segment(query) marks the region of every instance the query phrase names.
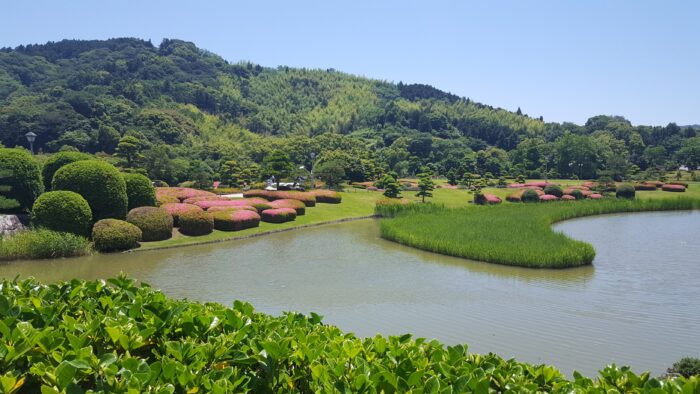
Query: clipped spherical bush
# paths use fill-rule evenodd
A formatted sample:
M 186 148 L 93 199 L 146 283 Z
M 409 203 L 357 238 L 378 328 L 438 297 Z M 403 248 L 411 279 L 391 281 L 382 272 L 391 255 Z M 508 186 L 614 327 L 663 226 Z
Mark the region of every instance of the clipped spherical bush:
M 202 208 L 192 204 L 178 203 L 166 203 L 161 206 L 161 208 L 166 210 L 173 218 L 173 227 L 179 227 L 179 216 L 186 212 L 199 212 L 203 211 Z
M 54 190 L 68 190 L 80 194 L 90 205 L 93 215 L 93 221 L 109 218 L 123 219 L 126 215 L 128 203 L 126 188 L 126 184 L 123 177 L 115 167 L 107 162 L 95 160 L 83 160 L 68 164 L 62 167 L 55 173 L 52 184 Z
M 167 239 L 172 236 L 173 222 L 173 218 L 167 210 L 159 207 L 139 207 L 131 210 L 128 214 L 126 220 L 130 223 L 138 227 L 142 232 L 142 241 L 157 241 Z
M 214 228 L 223 231 L 238 231 L 259 226 L 260 219 L 261 219 L 257 212 L 255 212 L 248 210 L 237 210 L 233 211 L 221 211 L 213 213 L 214 223 Z
M 34 203 L 31 214 L 31 221 L 34 227 L 41 227 L 60 232 L 67 232 L 83 236 L 89 236 L 92 223 L 92 212 L 89 205 L 85 199 L 77 193 L 69 191 L 55 191 L 42 194 Z
M 302 202 L 298 200 L 290 199 L 279 199 L 281 200 L 276 200 L 269 203 L 273 208 L 291 208 L 295 210 L 297 216 L 305 215 L 305 209 L 306 205 Z
M 262 221 L 270 223 L 282 223 L 295 220 L 296 216 L 296 211 L 291 208 L 276 208 L 274 209 L 269 209 L 262 212 L 261 217 Z
M 553 195 L 557 197 L 561 197 L 563 194 L 562 188 L 560 186 L 556 185 L 552 185 L 550 184 L 545 187 L 543 191 L 544 191 L 545 195 Z
M 55 172 L 65 165 L 78 161 L 95 159 L 94 157 L 88 154 L 79 152 L 63 151 L 65 152 L 59 152 L 48 158 L 43 167 L 42 173 L 45 190 L 51 190 L 52 182 Z
M 142 231 L 136 226 L 128 222 L 116 219 L 103 219 L 94 224 L 92 231 L 92 237 L 95 249 L 101 252 L 107 252 L 125 250 L 131 249 L 137 247 L 142 237 Z
M 580 200 L 585 198 L 586 196 L 584 192 L 584 190 L 578 189 L 574 189 L 570 192 L 570 196 L 574 197 L 576 200 Z
M 623 184 L 616 187 L 616 198 L 634 199 L 636 194 L 634 186 L 629 184 Z
M 44 186 L 41 180 L 41 174 L 39 165 L 31 154 L 27 151 L 23 149 L 18 149 L 0 148 L 0 170 L 3 174 L 2 185 L 9 189 L 1 192 L 2 196 L 8 199 L 18 201 L 20 210 L 27 210 L 31 208 L 35 200 L 44 192 Z
M 180 232 L 183 234 L 193 236 L 199 236 L 211 233 L 214 229 L 214 219 L 212 214 L 203 211 L 197 212 L 184 212 L 179 218 Z
M 314 190 L 309 193 L 315 196 L 317 203 L 325 203 L 336 204 L 341 203 L 342 197 L 340 193 L 335 191 L 329 190 L 318 190 Z
M 538 202 L 539 200 L 540 195 L 538 194 L 536 190 L 531 189 L 528 189 L 524 190 L 521 196 L 521 201 L 527 203 L 534 202 Z
M 123 175 L 125 181 L 127 194 L 128 208 L 130 210 L 134 208 L 145 206 L 156 206 L 157 202 L 154 188 L 149 178 L 141 174 L 133 173 L 127 173 Z

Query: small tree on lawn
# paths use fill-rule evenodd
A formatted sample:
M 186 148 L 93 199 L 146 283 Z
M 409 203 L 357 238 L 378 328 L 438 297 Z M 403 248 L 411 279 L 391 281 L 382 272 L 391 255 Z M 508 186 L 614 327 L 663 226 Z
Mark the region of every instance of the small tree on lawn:
M 521 184 L 525 183 L 525 177 L 521 174 L 517 176 L 515 182 Z
M 240 178 L 241 168 L 236 161 L 230 160 L 225 162 L 221 165 L 220 172 L 220 181 L 225 184 L 231 187 L 239 187 L 241 180 Z
M 471 187 L 475 179 L 474 175 L 472 173 L 468 172 L 465 172 L 461 181 L 462 185 L 463 185 L 468 188 L 472 188 Z
M 453 185 L 451 186 L 457 185 L 458 181 L 458 177 L 457 170 L 456 170 L 453 168 L 448 171 L 446 175 L 448 182 L 448 184 Z
M 315 169 L 315 174 L 319 177 L 325 181 L 326 185 L 330 188 L 337 185 L 340 181 L 346 177 L 346 174 L 343 165 L 343 163 L 337 160 L 329 160 L 318 165 Z
M 433 197 L 432 191 L 434 190 L 435 186 L 433 181 L 428 173 L 419 174 L 420 179 L 418 187 L 421 189 L 416 195 L 417 197 L 421 197 L 424 204 L 426 197 Z
M 388 174 L 382 178 L 381 182 L 384 186 L 385 191 L 383 192 L 384 196 L 391 198 L 397 198 L 401 197 L 400 192 L 400 186 L 398 182 L 395 178 Z
M 264 165 L 267 176 L 275 176 L 276 187 L 279 189 L 280 180 L 289 176 L 293 168 L 291 160 L 287 154 L 279 150 L 275 150 L 264 159 Z

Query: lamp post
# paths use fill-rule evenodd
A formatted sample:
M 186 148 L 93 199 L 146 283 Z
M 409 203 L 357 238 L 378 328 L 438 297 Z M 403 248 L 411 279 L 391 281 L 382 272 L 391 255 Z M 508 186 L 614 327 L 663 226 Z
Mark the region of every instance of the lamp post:
M 315 182 L 313 174 L 314 165 L 314 161 L 317 153 L 313 152 L 311 154 L 310 152 L 311 164 L 309 169 L 310 173 L 311 183 L 311 188 L 314 189 L 315 189 Z
M 31 132 L 26 133 L 25 136 L 30 145 L 30 150 L 32 154 L 34 154 L 33 145 L 34 142 L 37 136 L 36 134 L 30 131 Z

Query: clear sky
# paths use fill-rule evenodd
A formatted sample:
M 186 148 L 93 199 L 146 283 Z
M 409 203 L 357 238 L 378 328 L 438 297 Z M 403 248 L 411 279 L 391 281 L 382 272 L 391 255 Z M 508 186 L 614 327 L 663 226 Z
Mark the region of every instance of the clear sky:
M 636 124 L 700 124 L 700 1 L 647 0 L 514 1 L 330 1 L 185 1 L 141 0 L 37 1 L 3 1 L 0 28 L 0 47 L 65 39 L 101 39 L 126 36 L 150 39 L 157 45 L 163 37 L 188 40 L 233 62 L 246 59 L 265 66 L 285 65 L 312 68 L 328 68 L 395 82 L 424 83 L 495 106 L 513 110 L 519 107 L 530 116 L 543 116 L 548 121 L 572 121 L 580 124 L 593 114 L 621 114 Z

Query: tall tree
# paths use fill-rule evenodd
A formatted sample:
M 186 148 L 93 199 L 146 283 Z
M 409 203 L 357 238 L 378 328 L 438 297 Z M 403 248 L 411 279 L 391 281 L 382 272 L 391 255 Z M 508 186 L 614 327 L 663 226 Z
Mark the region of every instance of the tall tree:
M 429 173 L 423 173 L 419 175 L 420 180 L 418 186 L 420 190 L 416 195 L 417 197 L 421 197 L 423 204 L 426 197 L 433 197 L 432 191 L 434 190 L 435 186 L 434 182 L 433 182 Z
M 275 178 L 276 185 L 277 189 L 282 179 L 288 177 L 292 171 L 293 165 L 288 155 L 284 152 L 280 150 L 275 150 L 264 159 L 264 164 L 266 175 Z

